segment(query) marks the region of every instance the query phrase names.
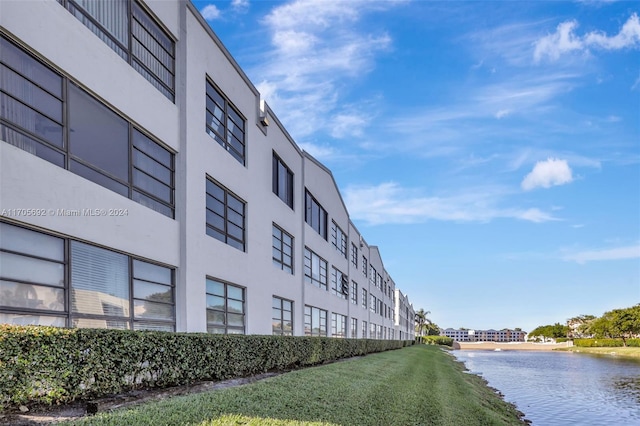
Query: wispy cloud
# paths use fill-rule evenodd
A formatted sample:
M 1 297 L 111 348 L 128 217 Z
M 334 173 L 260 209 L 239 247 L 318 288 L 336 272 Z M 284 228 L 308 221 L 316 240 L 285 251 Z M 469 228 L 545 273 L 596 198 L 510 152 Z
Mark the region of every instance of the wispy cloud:
M 521 187 L 526 191 L 541 187 L 546 188 L 571 183 L 573 180 L 572 171 L 566 160 L 562 160 L 553 158 L 550 158 L 545 161 L 540 161 L 536 163 L 533 169 L 524 179 L 521 184 Z
M 250 5 L 250 4 L 249 0 L 232 0 L 231 5 L 231 7 L 234 11 L 239 12 L 245 12 L 249 9 Z
M 374 186 L 349 186 L 344 192 L 345 201 L 351 217 L 357 220 L 361 220 L 370 225 L 376 225 L 393 223 L 400 224 L 420 223 L 432 220 L 462 222 L 488 222 L 495 219 L 506 218 L 523 220 L 537 223 L 558 220 L 552 215 L 537 208 L 506 208 L 498 206 L 506 194 L 503 188 L 475 188 L 455 195 L 439 196 L 423 196 L 416 194 L 416 190 L 404 189 L 392 181 Z
M 300 140 L 316 132 L 324 130 L 334 138 L 342 138 L 361 134 L 361 130 L 368 122 L 365 115 L 357 112 L 345 112 L 340 107 L 340 102 L 344 100 L 349 80 L 360 79 L 374 68 L 376 55 L 391 48 L 392 39 L 384 30 L 378 29 L 368 32 L 357 29 L 357 24 L 365 14 L 385 10 L 401 2 L 387 2 L 356 0 L 347 2 L 335 1 L 297 0 L 273 9 L 262 21 L 268 31 L 271 42 L 271 49 L 261 61 L 259 74 L 262 80 L 257 86 L 262 94 L 286 125 L 292 135 Z
M 640 244 L 633 245 L 613 248 L 599 249 L 582 251 L 566 254 L 561 258 L 566 261 L 574 261 L 580 264 L 582 264 L 593 261 L 607 261 L 616 260 L 635 259 L 640 258 Z
M 537 63 L 547 58 L 552 61 L 558 60 L 562 56 L 568 53 L 573 52 L 589 53 L 590 48 L 609 50 L 617 50 L 627 48 L 636 48 L 640 47 L 640 20 L 635 12 L 623 25 L 617 35 L 609 36 L 600 31 L 592 31 L 582 36 L 576 35 L 576 30 L 579 26 L 577 20 L 572 20 L 563 22 L 558 25 L 555 32 L 541 38 L 535 42 L 534 59 Z

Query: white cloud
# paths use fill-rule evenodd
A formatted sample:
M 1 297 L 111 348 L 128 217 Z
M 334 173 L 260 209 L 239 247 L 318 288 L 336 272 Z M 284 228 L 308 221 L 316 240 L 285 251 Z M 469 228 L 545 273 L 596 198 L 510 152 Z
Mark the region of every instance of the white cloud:
M 499 110 L 495 115 L 495 116 L 497 119 L 501 119 L 501 118 L 505 117 L 510 114 L 510 110 L 506 109 L 501 109 L 503 110 Z
M 578 252 L 564 255 L 562 258 L 567 261 L 573 261 L 582 264 L 592 261 L 621 260 L 628 259 L 635 259 L 640 258 L 640 244 L 635 245 L 614 248 L 591 250 Z
M 255 72 L 263 82 L 257 88 L 267 88 L 267 92 L 261 91 L 262 95 L 280 118 L 294 138 L 303 139 L 313 133 L 325 131 L 335 138 L 358 136 L 362 134 L 360 128 L 366 123 L 367 117 L 360 113 L 345 112 L 340 110 L 340 101 L 345 98 L 349 80 L 360 79 L 375 67 L 375 56 L 391 47 L 391 37 L 378 27 L 370 32 L 359 30 L 357 24 L 366 13 L 382 11 L 400 2 L 387 2 L 356 0 L 348 1 L 296 0 L 276 7 L 262 21 L 269 33 L 272 49 L 258 59 Z
M 505 194 L 501 188 L 475 188 L 463 193 L 453 195 L 425 197 L 415 193 L 417 191 L 401 188 L 397 183 L 388 182 L 373 186 L 349 186 L 343 193 L 346 205 L 352 218 L 363 221 L 370 225 L 376 225 L 393 223 L 400 224 L 420 223 L 432 220 L 463 222 L 487 222 L 495 219 L 506 218 L 522 220 L 538 223 L 559 219 L 536 208 L 523 209 L 513 208 L 501 208 L 497 206 Z
M 577 51 L 585 53 L 589 52 L 588 48 L 598 48 L 606 50 L 618 50 L 626 48 L 636 48 L 640 46 L 640 20 L 635 12 L 623 25 L 618 34 L 612 36 L 608 36 L 600 31 L 593 31 L 581 37 L 575 34 L 578 25 L 577 21 L 573 20 L 560 23 L 556 28 L 556 32 L 543 37 L 535 42 L 534 57 L 535 62 L 539 62 L 546 57 L 552 61 L 557 60 L 563 55 L 570 52 Z
M 211 21 L 219 18 L 221 14 L 220 10 L 214 5 L 210 4 L 202 8 L 200 12 L 204 19 L 208 21 Z
M 245 12 L 249 7 L 249 0 L 232 0 L 231 5 L 232 9 L 238 12 Z
M 554 158 L 550 158 L 545 161 L 540 161 L 536 163 L 533 169 L 524 179 L 521 184 L 521 187 L 525 190 L 531 190 L 539 187 L 548 188 L 552 186 L 555 186 L 567 184 L 573 181 L 572 171 L 566 160 L 562 160 Z

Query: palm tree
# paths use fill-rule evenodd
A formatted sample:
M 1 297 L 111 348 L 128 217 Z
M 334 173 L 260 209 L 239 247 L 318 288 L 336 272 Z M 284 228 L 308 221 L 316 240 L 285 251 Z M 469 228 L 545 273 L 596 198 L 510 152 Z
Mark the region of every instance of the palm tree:
M 420 334 L 418 335 L 422 337 L 425 329 L 425 326 L 428 322 L 430 325 L 431 321 L 426 317 L 432 312 L 429 311 L 425 311 L 425 310 L 421 308 L 418 312 L 415 313 L 416 332 Z

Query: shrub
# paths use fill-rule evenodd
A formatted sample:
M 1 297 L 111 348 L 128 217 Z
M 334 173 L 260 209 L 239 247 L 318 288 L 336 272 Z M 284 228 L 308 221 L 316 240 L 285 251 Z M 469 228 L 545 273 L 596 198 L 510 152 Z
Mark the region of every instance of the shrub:
M 443 336 L 436 336 L 431 335 L 427 336 L 422 336 L 417 338 L 422 340 L 420 341 L 425 344 L 434 345 L 442 345 L 451 347 L 453 344 L 453 339 L 449 337 Z
M 615 339 L 600 338 L 596 339 L 574 339 L 574 345 L 580 347 L 620 347 L 624 346 L 622 339 Z M 627 346 L 632 347 L 640 347 L 640 339 L 637 338 L 633 339 L 626 339 Z
M 0 408 L 29 404 L 50 405 L 101 397 L 139 388 L 176 386 L 207 380 L 219 380 L 253 375 L 270 371 L 280 371 L 334 361 L 338 359 L 398 348 L 412 344 L 412 341 L 322 338 L 318 337 L 215 335 L 200 333 L 171 333 L 167 332 L 90 329 L 72 329 L 38 326 L 0 325 Z

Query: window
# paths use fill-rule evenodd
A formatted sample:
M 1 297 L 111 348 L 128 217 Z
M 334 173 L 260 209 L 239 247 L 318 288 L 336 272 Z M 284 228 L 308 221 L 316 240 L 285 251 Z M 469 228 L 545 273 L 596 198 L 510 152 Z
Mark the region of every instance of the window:
M 327 336 L 327 311 L 311 306 L 305 305 L 305 335 L 310 336 Z
M 355 305 L 359 304 L 358 303 L 358 284 L 354 281 L 352 281 L 351 286 L 351 303 Z
M 163 30 L 137 1 L 121 0 L 57 0 L 62 4 L 79 20 L 105 43 L 127 62 L 167 98 L 174 103 L 175 91 L 175 44 L 166 31 Z
M 273 296 L 272 303 L 272 331 L 274 335 L 285 335 L 289 336 L 293 335 L 293 302 L 289 300 Z
M 245 120 L 241 115 L 229 102 L 224 95 L 207 79 L 206 86 L 206 132 L 215 139 L 217 143 L 233 156 L 237 161 L 244 165 L 245 163 Z
M 351 246 L 351 261 L 352 265 L 356 268 L 358 267 L 358 249 L 355 244 L 352 243 Z
M 362 321 L 361 337 L 363 338 L 367 338 L 367 323 L 366 321 Z
M 357 338 L 358 328 L 357 323 L 357 319 L 355 318 L 351 318 L 350 337 L 353 338 Z
M 362 259 L 362 270 L 364 277 L 367 277 L 368 271 L 368 263 L 367 259 L 363 254 Z
M 377 339 L 383 339 L 383 329 L 382 325 L 377 325 Z
M 335 221 L 332 221 L 331 234 L 331 238 L 332 244 L 336 250 L 342 254 L 345 259 L 347 258 L 347 237 L 342 230 L 336 223 Z
M 367 307 L 368 300 L 367 295 L 367 290 L 363 288 L 362 291 L 362 308 L 366 309 Z
M 370 283 L 370 287 L 376 287 L 376 277 L 377 273 L 375 268 L 371 265 L 370 266 L 370 277 L 369 275 Z
M 294 200 L 293 196 L 294 192 L 294 186 L 293 173 L 279 157 L 274 152 L 273 155 L 272 178 L 272 187 L 273 193 L 277 195 L 280 199 L 293 210 Z
M 0 66 L 2 73 L 0 84 L 0 138 L 11 144 L 172 218 L 174 214 L 174 155 L 154 141 L 131 123 L 98 101 L 82 89 L 39 62 L 3 37 L 0 37 Z
M 293 237 L 274 224 L 273 226 L 272 245 L 272 253 L 273 263 L 276 267 L 285 271 L 293 275 Z
M 331 313 L 332 331 L 332 337 L 346 338 L 347 317 L 343 315 L 336 313 Z
M 369 334 L 369 338 L 372 339 L 376 339 L 376 326 L 374 323 L 370 323 Z
M 0 222 L 0 323 L 104 328 L 143 329 L 174 331 L 175 327 L 173 270 L 110 250 L 71 240 L 56 237 Z
M 382 276 L 379 274 L 377 274 L 376 279 L 376 287 L 377 287 L 382 290 Z
M 349 289 L 348 277 L 336 268 L 332 268 L 331 285 L 331 293 L 338 296 L 343 299 L 347 300 Z
M 74 327 L 109 328 L 129 329 L 133 319 L 133 328 L 173 331 L 175 322 L 173 301 L 172 271 L 168 268 L 134 259 L 122 254 L 76 241 L 71 241 L 70 247 L 71 259 L 71 305 L 72 323 Z
M 207 178 L 206 185 L 206 233 L 211 236 L 242 251 L 245 251 L 245 202 L 209 178 Z
M 377 313 L 381 316 L 385 315 L 384 314 L 383 305 L 383 301 L 380 299 L 378 299 L 378 304 Z
M 207 332 L 217 334 L 245 334 L 245 289 L 237 286 L 213 279 L 207 277 L 206 284 L 206 298 Z
M 305 247 L 305 281 L 316 286 L 317 287 L 326 290 L 328 289 L 327 270 L 327 262 L 309 249 Z
M 327 241 L 327 213 L 324 209 L 311 194 L 308 190 L 305 193 L 305 222 L 315 230 Z

